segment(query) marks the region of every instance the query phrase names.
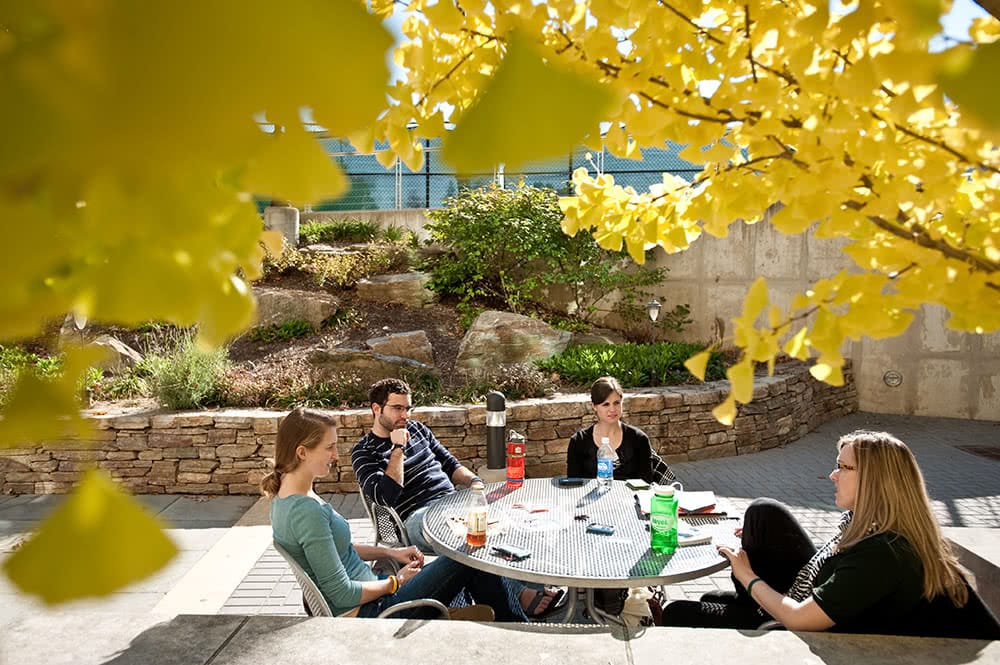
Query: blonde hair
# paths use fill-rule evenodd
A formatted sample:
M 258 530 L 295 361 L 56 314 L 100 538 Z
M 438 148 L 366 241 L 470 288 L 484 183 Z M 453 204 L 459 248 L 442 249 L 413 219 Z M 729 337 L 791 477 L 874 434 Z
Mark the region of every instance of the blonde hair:
M 298 466 L 299 462 L 296 452 L 299 445 L 312 450 L 320 443 L 328 430 L 336 427 L 336 421 L 332 416 L 319 411 L 300 407 L 295 409 L 282 419 L 277 432 L 273 470 L 262 478 L 260 485 L 262 493 L 267 496 L 275 496 L 279 490 L 282 475 L 292 471 Z
M 932 511 L 922 474 L 910 449 L 900 440 L 888 433 L 858 430 L 842 437 L 837 444 L 838 451 L 850 446 L 854 453 L 858 476 L 857 493 L 852 521 L 843 534 L 837 549 L 844 550 L 873 535 L 890 532 L 904 536 L 921 560 L 923 567 L 923 596 L 929 600 L 941 594 L 947 594 L 955 606 L 964 606 L 968 598 L 966 583 L 950 545 L 945 541 Z

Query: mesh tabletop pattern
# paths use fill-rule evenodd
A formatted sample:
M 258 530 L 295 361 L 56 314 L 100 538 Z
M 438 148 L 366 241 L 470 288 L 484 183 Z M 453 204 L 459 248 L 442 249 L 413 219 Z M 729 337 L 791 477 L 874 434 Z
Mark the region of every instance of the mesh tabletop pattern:
M 739 545 L 733 533 L 736 521 L 722 517 L 684 517 L 687 522 L 712 534 L 714 543 L 680 547 L 672 554 L 656 554 L 650 547 L 648 519 L 639 519 L 634 493 L 618 480 L 608 489 L 598 487 L 596 479 L 577 487 L 560 487 L 555 479 L 528 479 L 520 489 L 508 490 L 503 482 L 487 485 L 490 527 L 485 547 L 470 548 L 465 544 L 464 529 L 460 523 L 464 518 L 469 492 L 464 490 L 438 501 L 428 510 L 424 519 L 424 531 L 437 552 L 478 569 L 527 581 L 593 588 L 613 588 L 677 583 L 710 574 L 727 566 L 727 562 L 716 550 L 716 543 Z M 492 552 L 493 546 L 509 544 L 529 549 L 531 556 L 523 561 L 509 562 Z M 600 535 L 586 532 L 586 526 L 593 522 L 615 526 L 614 535 Z

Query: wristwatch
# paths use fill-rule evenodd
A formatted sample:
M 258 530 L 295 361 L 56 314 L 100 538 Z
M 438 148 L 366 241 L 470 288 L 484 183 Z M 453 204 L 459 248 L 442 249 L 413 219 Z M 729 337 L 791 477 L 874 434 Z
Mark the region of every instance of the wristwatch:
M 397 443 L 392 445 L 393 450 L 402 450 L 405 448 L 405 444 L 399 444 Z

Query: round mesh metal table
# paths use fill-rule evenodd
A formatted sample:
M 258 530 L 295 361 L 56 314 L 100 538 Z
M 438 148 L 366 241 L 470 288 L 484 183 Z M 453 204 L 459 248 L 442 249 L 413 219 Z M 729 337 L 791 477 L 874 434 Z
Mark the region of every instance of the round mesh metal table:
M 634 493 L 623 482 L 615 481 L 610 488 L 600 488 L 593 479 L 578 487 L 562 487 L 553 479 L 527 479 L 521 488 L 510 490 L 502 482 L 487 485 L 490 524 L 485 547 L 469 548 L 465 541 L 463 522 L 469 493 L 464 489 L 435 503 L 424 515 L 423 531 L 436 552 L 474 568 L 524 581 L 589 589 L 655 586 L 676 583 L 704 576 L 725 568 L 729 563 L 716 551 L 716 544 L 739 545 L 734 533 L 735 521 L 721 517 L 684 517 L 687 522 L 712 534 L 713 543 L 680 547 L 672 554 L 659 554 L 651 550 L 648 520 L 640 518 Z M 515 545 L 531 551 L 530 557 L 521 561 L 508 561 L 493 552 L 493 547 L 502 544 Z M 594 522 L 614 526 L 613 535 L 600 535 L 586 532 L 587 525 Z

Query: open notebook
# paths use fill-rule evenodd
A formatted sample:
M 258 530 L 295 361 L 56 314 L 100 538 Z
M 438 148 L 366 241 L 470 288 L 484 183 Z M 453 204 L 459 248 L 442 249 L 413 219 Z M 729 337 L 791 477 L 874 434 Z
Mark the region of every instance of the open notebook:
M 680 491 L 678 495 L 678 512 L 681 516 L 685 514 L 698 515 L 727 515 L 727 508 L 724 502 L 720 503 L 717 499 L 713 491 Z M 650 511 L 650 507 L 653 491 L 649 490 L 639 490 L 635 492 L 638 502 L 643 514 L 648 515 Z

